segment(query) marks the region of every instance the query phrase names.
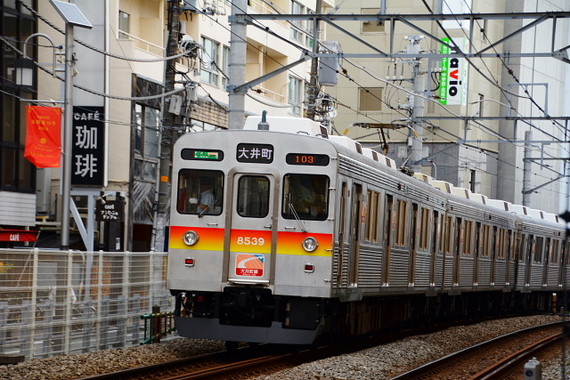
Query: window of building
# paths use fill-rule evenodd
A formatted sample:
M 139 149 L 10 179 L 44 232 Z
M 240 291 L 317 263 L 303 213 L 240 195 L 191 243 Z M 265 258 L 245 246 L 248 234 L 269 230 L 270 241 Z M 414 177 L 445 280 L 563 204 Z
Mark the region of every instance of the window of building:
M 222 87 L 225 88 L 228 84 L 228 79 L 227 75 L 229 75 L 229 68 L 230 48 L 227 46 L 223 46 L 222 51 L 223 49 L 222 58 L 222 72 L 223 70 L 222 77 Z
M 378 20 L 364 20 L 361 25 L 361 29 L 362 33 L 376 33 L 385 31 L 385 22 Z M 361 8 L 361 14 L 366 15 L 373 15 L 381 13 L 381 8 Z
M 128 39 L 130 34 L 130 14 L 126 13 L 126 12 L 119 10 L 119 11 L 118 30 L 119 28 L 118 38 L 123 39 Z
M 300 43 L 304 42 L 305 21 L 297 19 L 292 21 L 290 31 L 290 37 L 294 40 Z M 291 3 L 291 14 L 305 14 L 305 7 L 298 2 L 293 0 Z
M 359 87 L 359 111 L 382 111 L 382 87 Z
M 303 80 L 293 76 L 289 76 L 288 95 L 288 102 L 291 106 L 291 113 L 295 115 L 301 115 L 302 105 Z
M 135 134 L 134 149 L 135 155 L 134 172 L 133 174 L 135 179 L 152 182 L 156 182 L 157 176 L 157 171 L 159 159 L 158 154 L 159 153 L 160 135 L 159 129 L 160 119 L 159 110 L 145 105 L 135 104 Z
M 0 113 L 0 190 L 31 193 L 35 191 L 35 168 L 24 156 L 26 129 L 26 106 L 31 103 L 21 101 L 18 99 L 33 99 L 35 96 L 33 87 L 18 86 L 16 82 L 16 61 L 19 56 L 16 51 L 12 49 L 7 45 L 0 43 L 2 47 L 2 58 L 0 62 L 0 71 L 3 79 L 0 85 L 2 91 Z M 34 17 L 22 4 L 32 7 L 32 1 L 28 0 L 21 2 L 11 1 L 3 3 L 2 26 L 2 34 L 4 38 L 15 43 L 22 51 L 25 47 L 21 45 L 24 40 L 36 31 Z M 28 43 L 25 48 L 27 55 L 36 61 L 34 43 Z
M 216 65 L 219 61 L 219 43 L 208 38 L 202 37 L 201 41 L 203 51 L 201 63 L 201 81 L 214 86 L 218 86 L 218 71 Z

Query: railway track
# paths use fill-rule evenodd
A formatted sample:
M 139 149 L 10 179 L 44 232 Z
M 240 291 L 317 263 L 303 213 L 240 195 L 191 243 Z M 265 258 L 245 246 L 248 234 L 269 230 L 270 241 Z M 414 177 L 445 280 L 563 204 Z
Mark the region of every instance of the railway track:
M 110 373 L 87 377 L 82 380 L 123 379 L 159 379 L 163 380 L 186 379 L 246 379 L 265 374 L 269 374 L 305 363 L 357 351 L 401 339 L 405 336 L 416 335 L 418 331 L 401 331 L 394 336 L 373 337 L 326 346 L 297 349 L 290 346 L 260 345 L 198 356 L 149 366 L 133 368 Z M 559 322 L 521 330 L 476 345 L 394 377 L 393 380 L 412 379 L 499 379 L 504 380 L 510 378 L 509 368 L 516 367 L 514 379 L 520 379 L 524 363 L 532 356 L 538 356 L 527 348 L 540 340 L 539 349 L 544 349 L 544 345 L 561 336 L 562 328 Z
M 506 380 L 512 378 L 517 380 L 521 378 L 525 362 L 547 350 L 552 353 L 560 349 L 554 346 L 564 335 L 562 328 L 562 322 L 532 327 L 501 336 L 475 345 L 438 359 L 392 378 L 392 380 L 427 379 L 470 379 L 474 380 L 491 379 L 497 379 Z
M 158 379 L 162 380 L 189 379 L 239 378 L 244 373 L 253 373 L 253 371 L 265 371 L 278 370 L 285 367 L 294 365 L 294 353 L 290 348 L 264 345 L 201 355 L 152 365 L 133 368 L 83 378 L 82 380 L 94 380 L 119 379 L 123 380 L 140 379 Z

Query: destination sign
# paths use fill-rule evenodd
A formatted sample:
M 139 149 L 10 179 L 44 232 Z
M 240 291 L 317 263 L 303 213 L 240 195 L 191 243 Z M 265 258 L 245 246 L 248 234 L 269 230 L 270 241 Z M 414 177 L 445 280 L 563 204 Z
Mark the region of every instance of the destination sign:
M 286 162 L 291 165 L 303 165 L 322 166 L 326 166 L 329 164 L 330 160 L 329 156 L 320 154 L 313 154 L 293 153 L 289 153 L 286 157 Z
M 252 163 L 258 163 L 269 164 L 273 162 L 274 147 L 269 144 L 255 144 L 241 143 L 237 145 L 236 158 L 237 162 Z
M 181 155 L 182 159 L 189 160 L 199 160 L 216 161 L 222 161 L 224 156 L 222 151 L 218 150 L 206 150 L 188 149 L 190 148 L 181 150 Z

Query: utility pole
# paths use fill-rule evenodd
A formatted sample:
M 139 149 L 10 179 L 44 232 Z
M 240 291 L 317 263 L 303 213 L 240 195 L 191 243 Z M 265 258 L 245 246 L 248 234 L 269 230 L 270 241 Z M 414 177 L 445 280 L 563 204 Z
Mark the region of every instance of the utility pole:
M 311 62 L 310 83 L 307 90 L 307 117 L 314 121 L 316 113 L 316 100 L 319 92 L 318 81 L 318 58 L 314 57 Z M 312 50 L 315 55 L 318 53 L 319 47 L 319 29 L 320 19 L 315 17 L 313 27 L 313 45 Z M 317 0 L 316 5 L 315 14 L 321 14 L 322 0 Z
M 229 80 L 227 88 L 229 95 L 228 129 L 243 129 L 245 118 L 245 91 L 238 93 L 234 91 L 236 87 L 245 83 L 246 73 L 245 63 L 246 63 L 247 44 L 246 40 L 247 36 L 246 31 L 247 26 L 244 18 L 236 18 L 236 14 L 243 14 L 247 8 L 247 0 L 232 0 L 232 14 L 229 18 L 231 25 L 230 54 L 229 65 Z
M 412 141 L 410 158 L 411 164 L 411 169 L 415 172 L 421 172 L 422 167 L 421 162 L 423 158 L 423 122 L 417 119 L 424 116 L 425 102 L 424 98 L 425 94 L 425 79 L 423 73 L 420 72 L 421 60 L 415 57 L 412 61 L 412 73 L 413 91 L 414 95 L 410 98 L 412 114 L 411 117 L 411 137 Z M 422 37 L 416 36 L 409 36 L 409 43 L 407 50 L 407 54 L 419 54 L 421 50 L 419 43 Z
M 168 224 L 170 203 L 171 179 L 172 148 L 175 138 L 175 127 L 177 120 L 177 116 L 169 112 L 169 105 L 171 100 L 163 97 L 161 106 L 162 124 L 160 132 L 160 154 L 159 175 L 157 187 L 158 195 L 158 200 L 157 209 L 154 220 L 153 241 L 150 248 L 159 252 L 164 250 L 165 236 L 165 229 Z M 175 55 L 178 44 L 179 34 L 179 18 L 180 10 L 178 5 L 180 1 L 172 0 L 168 0 L 168 36 L 166 48 L 166 56 L 169 57 Z M 164 94 L 174 90 L 175 82 L 175 60 L 169 60 L 165 62 L 164 85 Z
M 525 131 L 524 159 L 523 172 L 523 188 L 522 190 L 523 198 L 522 202 L 523 206 L 529 206 L 531 199 L 531 194 L 527 190 L 531 189 L 532 186 L 531 179 L 532 161 L 528 158 L 531 158 L 532 152 L 531 142 L 532 140 L 532 131 L 528 130 L 529 131 Z

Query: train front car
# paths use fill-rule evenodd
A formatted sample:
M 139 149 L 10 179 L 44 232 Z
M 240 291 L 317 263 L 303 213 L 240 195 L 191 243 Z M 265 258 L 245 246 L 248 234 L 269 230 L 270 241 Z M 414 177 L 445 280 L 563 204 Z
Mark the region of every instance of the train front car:
M 230 130 L 187 134 L 177 141 L 173 155 L 173 193 L 169 242 L 168 287 L 176 298 L 175 321 L 180 336 L 239 342 L 257 342 L 299 344 L 311 344 L 324 328 L 331 288 L 333 237 L 333 207 L 336 152 L 325 138 L 300 134 L 252 130 Z M 289 123 L 286 128 L 295 130 L 307 127 Z

